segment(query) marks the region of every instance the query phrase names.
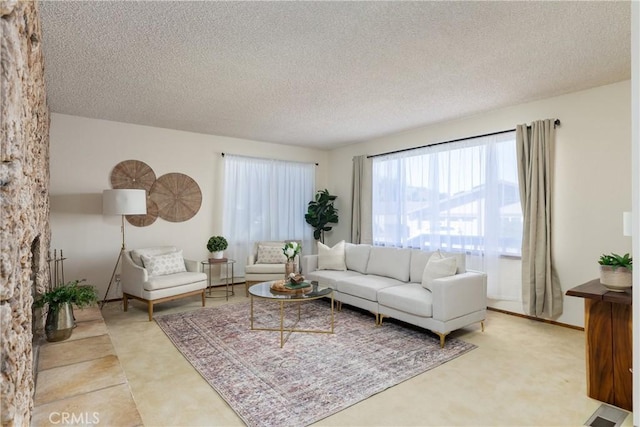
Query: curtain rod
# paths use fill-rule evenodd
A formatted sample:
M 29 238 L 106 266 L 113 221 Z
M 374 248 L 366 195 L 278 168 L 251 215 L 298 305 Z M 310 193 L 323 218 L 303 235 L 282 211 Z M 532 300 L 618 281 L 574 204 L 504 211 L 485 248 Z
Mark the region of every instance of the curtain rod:
M 318 163 L 314 163 L 314 165 L 318 166 Z M 224 153 L 219 153 L 223 155 L 221 156 L 224 157 Z M 266 159 L 269 160 L 278 160 L 276 159 Z M 299 163 L 307 163 L 305 162 L 296 162 Z
M 501 134 L 515 131 L 517 129 L 510 129 L 506 130 L 479 135 L 456 139 L 447 141 L 424 145 L 416 147 L 401 149 L 383 153 L 371 155 L 367 155 L 367 158 L 373 158 L 381 156 L 393 154 L 429 147 L 452 143 L 463 141 L 471 139 L 479 138 Z M 561 123 L 559 119 L 554 120 L 554 128 L 560 126 Z M 531 126 L 526 126 L 529 128 Z

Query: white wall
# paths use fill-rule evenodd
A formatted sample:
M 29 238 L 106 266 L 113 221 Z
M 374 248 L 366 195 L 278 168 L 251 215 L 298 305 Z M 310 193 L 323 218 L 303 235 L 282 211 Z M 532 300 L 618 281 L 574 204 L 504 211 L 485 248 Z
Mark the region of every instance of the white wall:
M 153 168 L 157 177 L 170 172 L 178 172 L 188 175 L 198 183 L 202 192 L 202 205 L 198 213 L 187 222 L 173 223 L 159 218 L 149 227 L 135 227 L 126 222 L 126 244 L 129 249 L 154 245 L 175 245 L 182 248 L 187 259 L 207 259 L 206 242 L 211 235 L 221 233 L 222 225 L 222 160 L 221 153 L 317 163 L 316 185 L 318 189 L 327 187 L 328 155 L 326 151 L 135 125 L 52 113 L 50 134 L 51 210 L 52 248 L 63 249 L 65 258 L 64 271 L 66 280 L 85 278 L 97 288 L 103 297 L 121 246 L 120 216 L 102 216 L 102 190 L 110 188 L 110 175 L 113 167 L 121 161 L 132 159 L 143 161 Z M 108 298 L 115 298 L 122 294 L 113 286 Z
M 331 165 L 328 189 L 338 196 L 341 221 L 327 239 L 332 244 L 342 239 L 350 239 L 350 207 L 352 156 L 369 155 L 514 128 L 516 124 L 527 123 L 537 119 L 558 118 L 562 123 L 557 131 L 554 174 L 553 223 L 553 254 L 563 291 L 597 277 L 599 255 L 606 252 L 631 252 L 631 238 L 622 236 L 622 212 L 631 210 L 631 157 L 630 81 L 619 83 L 502 109 L 450 122 L 442 123 L 352 145 L 331 151 L 329 161 Z M 564 297 L 564 312 L 556 321 L 579 326 L 583 325 L 583 300 L 575 297 Z M 520 304 L 492 301 L 491 306 L 522 312 Z

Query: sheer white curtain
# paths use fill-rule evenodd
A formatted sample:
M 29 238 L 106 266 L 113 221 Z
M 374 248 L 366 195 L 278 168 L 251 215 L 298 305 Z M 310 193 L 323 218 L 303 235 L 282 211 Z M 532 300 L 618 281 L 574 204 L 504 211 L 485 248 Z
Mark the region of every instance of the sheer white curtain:
M 315 188 L 315 165 L 308 163 L 291 162 L 231 155 L 224 155 L 224 200 L 223 233 L 229 242 L 228 255 L 237 261 L 234 274 L 243 276 L 247 257 L 251 252 L 254 242 L 266 240 L 301 240 L 303 245 L 303 253 L 311 253 L 313 238 L 313 229 L 306 222 L 304 218 L 309 200 L 313 199 Z
M 488 272 L 488 297 L 505 300 L 520 300 L 519 258 L 521 250 L 522 214 L 519 197 L 515 139 L 515 132 L 508 132 L 451 143 L 436 145 L 373 158 L 373 230 L 374 244 L 402 247 L 467 252 L 467 267 Z

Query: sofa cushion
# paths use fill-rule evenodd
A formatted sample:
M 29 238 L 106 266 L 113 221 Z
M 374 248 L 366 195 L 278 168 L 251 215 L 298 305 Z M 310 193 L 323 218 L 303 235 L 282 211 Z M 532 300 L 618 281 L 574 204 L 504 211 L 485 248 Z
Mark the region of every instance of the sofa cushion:
M 182 272 L 169 275 L 149 277 L 148 281 L 143 283 L 143 288 L 148 291 L 163 289 L 179 286 L 189 285 L 198 282 L 203 282 L 203 288 L 206 287 L 207 276 L 205 273 L 187 272 Z
M 375 246 L 371 248 L 367 270 L 367 274 L 382 276 L 396 279 L 405 282 L 409 281 L 409 270 L 411 255 L 410 249 L 403 249 L 384 247 L 377 247 Z
M 257 256 L 256 264 L 285 264 L 287 261 L 287 259 L 283 252 L 284 243 L 282 243 L 282 246 L 278 246 L 264 245 L 260 244 L 258 245 Z
M 415 283 L 421 283 L 424 270 L 429 259 L 433 253 L 432 251 L 424 251 L 417 249 L 411 249 L 410 272 L 410 277 L 409 281 Z
M 345 259 L 345 241 L 343 240 L 338 243 L 331 248 L 318 241 L 318 270 L 337 270 L 342 271 L 346 270 Z
M 347 270 L 350 270 L 365 274 L 366 272 L 368 262 L 371 248 L 371 245 L 346 243 L 345 246 L 345 261 Z
M 396 286 L 403 285 L 404 283 L 395 279 L 381 276 L 371 275 L 362 275 L 358 274 L 351 277 L 347 277 L 336 281 L 336 289 L 340 292 L 372 301 L 377 301 L 377 292 L 382 289 L 392 286 Z
M 457 265 L 456 257 L 445 256 L 438 251 L 432 254 L 428 261 L 423 273 L 423 277 L 421 285 L 426 289 L 430 290 L 434 279 L 456 275 Z
M 346 271 L 324 270 L 316 270 L 312 272 L 304 274 L 306 281 L 317 281 L 321 285 L 331 287 L 332 289 L 336 289 L 336 282 L 345 278 L 356 276 L 360 276 L 360 273 L 353 271 L 348 270 Z
M 381 306 L 386 306 L 398 310 L 414 315 L 425 317 L 432 317 L 433 313 L 433 304 L 432 293 L 417 283 L 410 283 L 402 286 L 396 286 L 383 289 L 378 292 L 378 301 Z M 380 313 L 384 315 L 384 308 L 380 307 Z
M 168 275 L 176 273 L 185 272 L 186 270 L 185 264 L 182 253 L 182 249 L 181 251 L 172 252 L 165 254 L 153 256 L 141 255 L 141 258 L 147 271 L 150 276 L 159 276 Z
M 159 246 L 157 247 L 145 248 L 132 250 L 130 253 L 132 259 L 134 263 L 140 267 L 145 267 L 141 257 L 143 254 L 150 257 L 159 255 L 178 251 L 175 246 Z

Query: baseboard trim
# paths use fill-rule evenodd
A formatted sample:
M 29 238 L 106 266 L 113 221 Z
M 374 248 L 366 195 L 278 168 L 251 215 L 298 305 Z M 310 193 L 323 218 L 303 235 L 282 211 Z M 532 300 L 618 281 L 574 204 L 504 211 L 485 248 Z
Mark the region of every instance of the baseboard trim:
M 505 310 L 491 307 L 487 307 L 487 310 L 493 311 L 526 319 L 554 325 L 576 330 L 583 331 L 585 328 L 577 326 L 555 321 L 553 320 L 535 317 L 519 313 L 512 312 Z

